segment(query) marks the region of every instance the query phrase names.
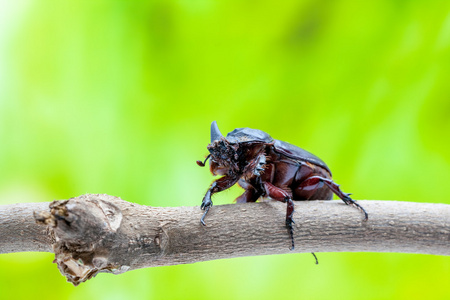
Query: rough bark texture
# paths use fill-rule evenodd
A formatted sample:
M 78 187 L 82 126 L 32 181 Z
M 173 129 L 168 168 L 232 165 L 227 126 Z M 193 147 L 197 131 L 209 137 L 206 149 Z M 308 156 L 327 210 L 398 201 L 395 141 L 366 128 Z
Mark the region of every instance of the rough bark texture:
M 369 212 L 369 219 L 366 223 L 359 211 L 338 201 L 323 201 L 295 202 L 295 250 L 289 251 L 290 241 L 284 222 L 286 210 L 285 204 L 272 202 L 237 204 L 214 206 L 206 217 L 207 226 L 202 226 L 199 221 L 203 212 L 197 207 L 151 207 L 134 204 L 109 195 L 89 194 L 67 200 L 48 203 L 34 203 L 0 206 L 0 253 L 31 251 L 49 251 L 55 253 L 55 260 L 62 274 L 71 282 L 76 285 L 94 276 L 99 272 L 111 272 L 116 274 L 139 268 L 179 264 L 234 257 L 273 254 L 308 252 L 394 252 L 450 255 L 450 205 L 386 201 L 357 201 Z
M 42 252 L 52 252 L 51 240 L 49 235 L 45 226 L 37 226 L 36 222 L 33 216 L 34 211 L 42 211 L 49 210 L 49 202 L 44 203 L 25 203 L 10 205 L 6 205 L 0 206 L 0 253 L 25 252 L 33 251 Z

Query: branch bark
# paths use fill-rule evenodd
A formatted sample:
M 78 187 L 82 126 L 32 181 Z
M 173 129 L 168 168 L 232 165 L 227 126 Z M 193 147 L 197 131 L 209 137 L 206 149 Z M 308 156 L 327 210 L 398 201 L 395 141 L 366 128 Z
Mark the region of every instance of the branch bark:
M 294 238 L 296 243 L 295 250 L 289 251 L 290 240 L 284 224 L 286 205 L 276 202 L 268 202 L 222 205 L 213 207 L 206 218 L 207 226 L 202 226 L 199 221 L 203 212 L 197 207 L 149 207 L 127 202 L 112 196 L 101 194 L 88 194 L 66 200 L 49 203 L 34 203 L 0 206 L 0 253 L 32 251 L 54 252 L 59 269 L 68 280 L 76 285 L 94 276 L 99 272 L 110 272 L 117 274 L 140 268 L 191 263 L 210 260 L 245 256 L 308 252 L 394 252 L 450 255 L 450 205 L 442 204 L 383 201 L 357 201 L 369 212 L 369 219 L 366 223 L 359 211 L 338 201 L 296 201 Z

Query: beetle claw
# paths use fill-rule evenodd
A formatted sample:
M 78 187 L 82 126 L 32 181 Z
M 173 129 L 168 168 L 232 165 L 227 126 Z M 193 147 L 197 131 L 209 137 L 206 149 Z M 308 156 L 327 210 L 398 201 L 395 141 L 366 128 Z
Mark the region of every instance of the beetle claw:
M 203 226 L 206 226 L 206 224 L 204 220 L 209 210 L 209 208 L 212 206 L 208 206 L 204 208 L 203 207 L 203 203 L 202 205 L 202 209 L 206 210 L 205 211 L 200 220 L 200 221 Z
M 318 261 L 317 257 L 314 252 L 311 252 L 311 253 L 315 259 L 315 264 L 318 265 Z
M 291 240 L 291 245 L 290 249 L 292 252 L 295 248 L 294 241 L 293 231 L 293 227 L 292 224 L 296 224 L 295 223 L 292 218 L 288 218 L 287 220 L 286 218 L 286 226 L 289 232 L 289 233 Z
M 212 205 L 212 203 L 211 199 L 205 199 L 206 197 L 203 200 L 201 205 L 201 209 L 205 211 L 200 220 L 201 224 L 205 226 L 206 226 L 206 222 L 205 224 L 204 220 L 209 210 Z
M 363 207 L 359 205 L 356 201 L 350 198 L 350 197 L 348 196 L 352 194 L 348 194 L 343 200 L 345 204 L 354 206 L 354 207 L 358 209 L 362 212 L 363 212 L 365 217 L 364 216 L 364 221 L 367 221 L 368 219 L 368 214 Z
M 208 210 L 210 209 L 208 208 L 212 206 L 212 202 L 210 201 L 203 201 L 201 205 L 201 209 L 203 210 L 207 209 Z

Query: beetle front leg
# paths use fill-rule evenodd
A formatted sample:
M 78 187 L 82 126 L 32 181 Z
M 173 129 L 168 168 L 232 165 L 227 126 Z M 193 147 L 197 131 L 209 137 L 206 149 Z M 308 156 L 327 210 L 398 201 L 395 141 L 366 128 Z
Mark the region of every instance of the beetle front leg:
M 211 197 L 213 194 L 224 190 L 229 188 L 235 184 L 237 182 L 238 178 L 236 178 L 228 176 L 224 176 L 213 182 L 203 198 L 201 206 L 201 209 L 205 211 L 200 220 L 201 224 L 205 226 L 207 225 L 204 221 L 204 220 L 211 206 L 213 205 Z
M 200 221 L 202 224 L 202 225 L 206 226 L 206 222 L 205 224 L 204 219 L 205 218 L 209 210 L 212 205 L 211 195 L 212 191 L 216 185 L 216 181 L 215 183 L 214 181 L 210 188 L 205 195 L 202 201 L 201 208 L 202 210 L 206 210 L 205 211 L 200 220 Z
M 289 233 L 291 241 L 291 250 L 294 250 L 295 246 L 294 244 L 293 227 L 294 222 L 293 218 L 294 208 L 294 204 L 291 195 L 286 191 L 267 182 L 264 182 L 264 186 L 266 191 L 266 195 L 277 201 L 287 203 L 286 219 L 285 223 Z

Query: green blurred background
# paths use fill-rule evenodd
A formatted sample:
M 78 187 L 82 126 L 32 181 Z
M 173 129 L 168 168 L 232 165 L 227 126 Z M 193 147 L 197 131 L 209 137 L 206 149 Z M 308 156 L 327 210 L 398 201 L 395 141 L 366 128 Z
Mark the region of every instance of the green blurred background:
M 17 1 L 0 0 L 0 204 L 22 203 L 65 199 L 87 193 L 108 193 L 129 201 L 152 206 L 198 206 L 208 185 L 213 179 L 206 168 L 199 168 L 194 162 L 207 154 L 210 122 L 216 119 L 224 134 L 239 126 L 257 128 L 309 150 L 325 160 L 333 171 L 335 180 L 357 199 L 372 199 L 448 203 L 450 173 L 450 2 L 437 0 L 415 1 L 376 0 L 370 1 L 117 1 Z M 47 299 L 122 299 L 126 297 L 151 299 L 449 299 L 450 262 L 448 257 L 390 253 L 318 253 L 320 264 L 316 266 L 310 254 L 298 254 L 243 258 L 138 270 L 119 275 L 102 274 L 76 288 L 65 282 L 49 253 L 18 253 L 0 255 L 0 299 L 43 297 Z M 215 197 L 215 204 L 230 203 L 241 191 L 236 187 Z

